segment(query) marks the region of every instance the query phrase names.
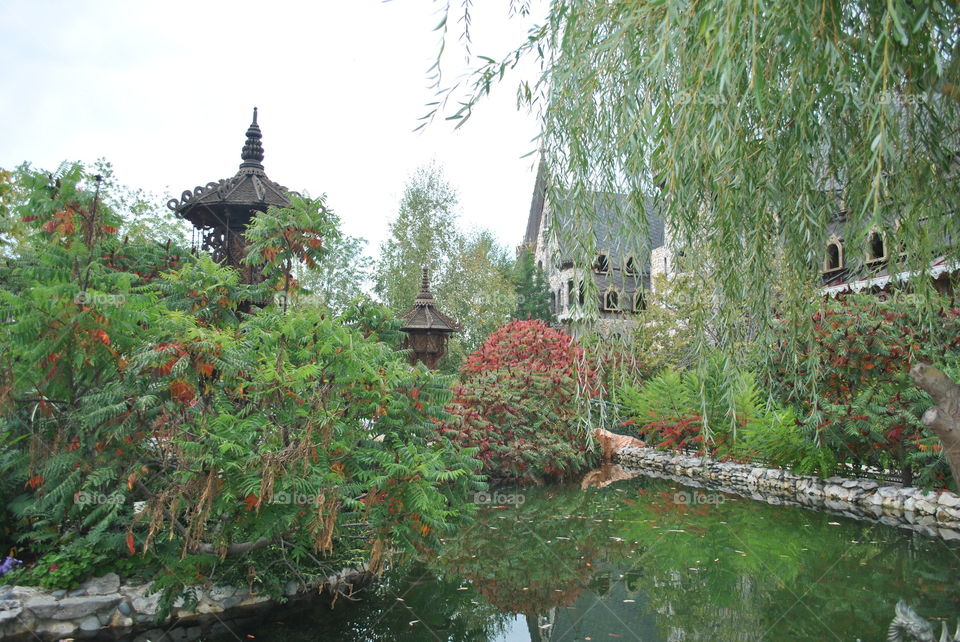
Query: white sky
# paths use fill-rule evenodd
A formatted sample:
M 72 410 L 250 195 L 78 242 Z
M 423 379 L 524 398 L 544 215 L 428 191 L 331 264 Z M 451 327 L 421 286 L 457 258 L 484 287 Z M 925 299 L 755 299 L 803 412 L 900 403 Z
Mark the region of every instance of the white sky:
M 461 196 L 462 228 L 487 227 L 511 248 L 522 239 L 534 181 L 535 157 L 520 158 L 535 148 L 536 119 L 515 109 L 515 83 L 503 84 L 459 132 L 451 124 L 440 120 L 421 133 L 412 133 L 433 97 L 426 74 L 438 51 L 439 33 L 434 32 L 442 2 L 423 0 L 216 1 L 4 0 L 0 5 L 0 120 L 4 125 L 0 166 L 9 169 L 26 160 L 41 168 L 54 169 L 62 160 L 110 159 L 120 182 L 165 196 L 234 175 L 254 105 L 258 107 L 268 177 L 290 188 L 328 196 L 328 204 L 342 217 L 345 232 L 369 239 L 368 252 L 374 254 L 398 205 L 406 179 L 419 166 L 435 158 Z M 498 57 L 525 37 L 527 22 L 507 19 L 508 0 L 481 0 L 474 10 L 475 53 Z M 453 50 L 460 27 L 453 23 L 444 72 L 450 82 L 465 70 L 462 55 Z

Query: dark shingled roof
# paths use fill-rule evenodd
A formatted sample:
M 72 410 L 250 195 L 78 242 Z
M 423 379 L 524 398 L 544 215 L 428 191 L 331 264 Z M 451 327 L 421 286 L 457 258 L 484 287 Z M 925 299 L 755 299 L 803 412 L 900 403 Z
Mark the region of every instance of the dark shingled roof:
M 289 204 L 288 189 L 271 180 L 266 176 L 262 162 L 264 154 L 261 142 L 262 134 L 257 121 L 257 109 L 254 107 L 253 120 L 246 133 L 246 141 L 241 153 L 242 162 L 235 176 L 195 187 L 193 191 L 187 190 L 183 192 L 180 199 L 172 199 L 167 203 L 168 207 L 197 227 L 225 226 L 241 230 L 249 221 L 249 213 L 253 211 L 266 211 L 269 206 L 285 207 Z
M 646 217 L 646 234 L 640 239 L 635 232 L 643 229 L 641 218 L 628 195 L 619 193 L 591 192 L 589 196 L 593 202 L 589 209 L 592 216 L 574 216 L 576 204 L 570 199 L 560 196 L 552 203 L 549 225 L 555 226 L 550 231 L 560 236 L 561 250 L 558 260 L 562 263 L 572 260 L 579 250 L 604 250 L 617 258 L 648 255 L 651 250 L 664 245 L 664 224 L 651 197 L 645 197 L 643 207 Z M 545 163 L 541 160 L 538 168 L 523 245 L 535 250 L 543 218 L 548 178 Z
M 558 234 L 562 245 L 559 259 L 563 262 L 575 258 L 575 252 L 569 241 L 573 240 L 575 245 L 606 251 L 613 257 L 622 258 L 627 256 L 645 254 L 664 243 L 664 222 L 657 212 L 652 198 L 646 198 L 643 203 L 647 225 L 645 238 L 638 238 L 636 232 L 641 230 L 642 219 L 627 194 L 603 193 L 596 192 L 591 194 L 592 202 L 590 209 L 593 215 L 590 220 L 578 220 L 584 217 L 573 217 L 574 205 L 569 199 L 562 199 L 551 209 L 551 223 L 557 227 L 552 231 Z
M 541 160 L 539 164 L 534 189 L 524 242 L 528 247 L 532 248 L 536 245 L 543 212 L 547 179 L 545 163 Z
M 423 267 L 421 289 L 415 298 L 413 308 L 399 317 L 405 322 L 402 331 L 417 330 L 429 330 L 441 332 L 455 332 L 460 330 L 461 326 L 453 319 L 439 311 L 436 307 L 434 298 L 429 288 L 429 278 L 428 269 Z

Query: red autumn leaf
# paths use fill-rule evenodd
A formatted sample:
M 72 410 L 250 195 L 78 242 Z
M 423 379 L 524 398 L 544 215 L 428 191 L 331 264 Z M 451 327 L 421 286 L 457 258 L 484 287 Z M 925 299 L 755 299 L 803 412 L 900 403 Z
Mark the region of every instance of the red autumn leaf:
M 134 554 L 136 551 L 133 534 L 129 532 L 126 536 L 126 541 L 127 547 L 130 553 L 130 554 Z

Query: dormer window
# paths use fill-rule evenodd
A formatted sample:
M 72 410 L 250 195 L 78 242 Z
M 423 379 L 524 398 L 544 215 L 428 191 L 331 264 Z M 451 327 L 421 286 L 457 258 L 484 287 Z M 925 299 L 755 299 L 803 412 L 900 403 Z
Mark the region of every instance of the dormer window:
M 843 268 L 843 249 L 841 241 L 836 238 L 832 238 L 827 247 L 827 252 L 824 265 L 824 272 L 834 272 Z
M 604 293 L 603 308 L 606 311 L 615 311 L 619 310 L 619 297 L 618 293 L 615 289 L 611 288 Z
M 883 235 L 878 231 L 873 231 L 868 235 L 867 242 L 867 263 L 883 262 L 887 257 L 886 252 L 886 244 Z
M 601 251 L 597 256 L 593 266 L 594 272 L 606 274 L 610 272 L 610 265 L 609 258 L 607 254 Z
M 636 259 L 632 256 L 628 256 L 625 262 L 623 270 L 626 276 L 635 277 L 639 276 L 639 272 Z

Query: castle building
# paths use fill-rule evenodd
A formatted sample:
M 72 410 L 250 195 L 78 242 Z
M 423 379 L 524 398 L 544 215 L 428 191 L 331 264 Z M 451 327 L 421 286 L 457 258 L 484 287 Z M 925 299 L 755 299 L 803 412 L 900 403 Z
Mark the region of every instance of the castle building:
M 574 216 L 575 202 L 554 190 L 549 190 L 545 165 L 541 163 L 536 179 L 523 246 L 533 253 L 537 266 L 544 271 L 550 288 L 551 309 L 558 321 L 568 327 L 578 321 L 596 321 L 596 328 L 602 333 L 622 332 L 633 325 L 645 306 L 645 294 L 651 287 L 651 252 L 664 244 L 664 224 L 654 209 L 652 199 L 643 203 L 648 223 L 646 235 L 624 234 L 623 229 L 637 226 L 640 218 L 626 195 L 596 192 L 590 194 L 591 216 Z M 575 259 L 581 256 L 593 256 L 591 265 L 578 265 Z
M 866 236 L 866 242 L 862 248 L 854 247 L 844 237 L 844 225 L 846 221 L 846 212 L 842 209 L 831 222 L 825 249 L 822 276 L 822 293 L 835 297 L 847 293 L 864 291 L 876 293 L 885 292 L 915 276 L 905 271 L 891 272 L 891 268 L 906 256 L 902 252 L 898 257 L 884 230 L 877 228 L 871 229 Z M 940 294 L 953 297 L 954 285 L 960 267 L 942 255 L 933 257 L 929 265 L 928 274 L 933 281 L 934 287 Z

